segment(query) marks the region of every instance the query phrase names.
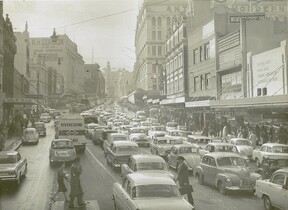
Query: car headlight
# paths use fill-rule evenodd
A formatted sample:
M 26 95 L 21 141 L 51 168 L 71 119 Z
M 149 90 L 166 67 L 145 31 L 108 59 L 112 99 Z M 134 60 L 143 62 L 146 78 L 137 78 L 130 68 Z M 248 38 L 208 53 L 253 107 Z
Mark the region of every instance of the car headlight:
M 230 177 L 226 177 L 226 181 L 228 182 L 232 182 L 231 181 Z

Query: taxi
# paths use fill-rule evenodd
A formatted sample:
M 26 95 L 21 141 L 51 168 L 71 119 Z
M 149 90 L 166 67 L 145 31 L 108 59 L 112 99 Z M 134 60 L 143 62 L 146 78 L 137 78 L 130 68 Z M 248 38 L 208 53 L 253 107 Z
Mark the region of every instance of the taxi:
M 69 139 L 55 139 L 51 142 L 51 146 L 49 150 L 49 158 L 50 164 L 51 166 L 56 163 L 59 162 L 72 162 L 76 157 L 76 151 L 73 144 L 73 141 Z
M 173 179 L 163 174 L 138 174 L 133 173 L 125 175 L 123 179 L 123 183 L 121 184 L 117 182 L 113 184 L 113 197 L 114 205 L 115 209 L 124 210 L 131 209 L 135 210 L 139 209 L 152 210 L 158 209 L 173 210 L 179 209 L 184 210 L 192 210 L 195 208 L 185 200 L 180 194 L 178 187 Z
M 0 182 L 13 182 L 17 187 L 20 183 L 22 178 L 26 176 L 27 172 L 27 159 L 21 156 L 21 154 L 17 151 L 3 151 L 1 152 L 0 153 Z
M 34 128 L 29 128 L 31 127 L 24 129 L 22 138 L 22 142 L 23 144 L 27 144 L 31 143 L 34 144 L 38 144 L 39 140 L 39 134 L 38 134 L 36 129 Z

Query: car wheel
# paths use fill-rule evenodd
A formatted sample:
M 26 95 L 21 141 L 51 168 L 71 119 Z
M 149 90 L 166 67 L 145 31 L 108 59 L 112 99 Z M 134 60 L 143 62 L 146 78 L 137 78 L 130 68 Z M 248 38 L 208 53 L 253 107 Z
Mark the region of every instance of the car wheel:
M 226 190 L 222 182 L 223 181 L 218 181 L 218 186 L 217 184 L 219 192 L 224 195 L 226 194 Z
M 204 184 L 203 176 L 201 174 L 197 174 L 196 176 L 199 184 L 202 185 Z
M 272 210 L 273 208 L 273 207 L 270 200 L 269 196 L 265 195 L 264 194 L 263 200 L 264 208 L 267 210 Z

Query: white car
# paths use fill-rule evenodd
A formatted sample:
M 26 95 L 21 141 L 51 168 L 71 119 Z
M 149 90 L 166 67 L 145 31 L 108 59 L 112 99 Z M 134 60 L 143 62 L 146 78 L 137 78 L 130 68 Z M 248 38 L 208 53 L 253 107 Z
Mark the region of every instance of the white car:
M 133 127 L 135 128 L 130 128 L 128 135 L 129 135 L 129 140 L 134 142 L 136 143 L 140 146 L 146 146 L 146 147 L 150 146 L 150 140 L 148 136 L 147 135 L 145 130 L 139 127 Z
M 91 139 L 92 137 L 93 132 L 95 128 L 99 126 L 99 125 L 95 123 L 92 123 L 88 124 L 85 128 L 85 134 L 86 138 Z
M 148 134 L 149 138 L 153 139 L 157 137 L 164 137 L 166 134 L 166 130 L 164 126 L 151 126 L 150 131 L 149 129 Z
M 178 126 L 179 125 L 175 122 L 167 122 L 166 127 L 166 129 L 167 131 L 172 130 L 176 130 Z
M 253 148 L 249 140 L 242 138 L 232 138 L 231 140 L 230 138 L 230 143 L 236 146 L 239 152 L 240 153 L 245 156 L 246 156 L 250 159 L 252 158 L 253 150 Z

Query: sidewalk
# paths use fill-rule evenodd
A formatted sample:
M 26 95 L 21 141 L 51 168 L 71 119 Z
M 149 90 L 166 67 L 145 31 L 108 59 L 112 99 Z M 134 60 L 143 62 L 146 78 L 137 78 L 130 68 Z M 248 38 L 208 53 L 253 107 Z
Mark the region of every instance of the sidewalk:
M 6 137 L 5 146 L 3 150 L 4 151 L 14 150 L 14 151 L 18 149 L 19 149 L 22 144 L 21 137 L 12 137 L 8 139 Z

